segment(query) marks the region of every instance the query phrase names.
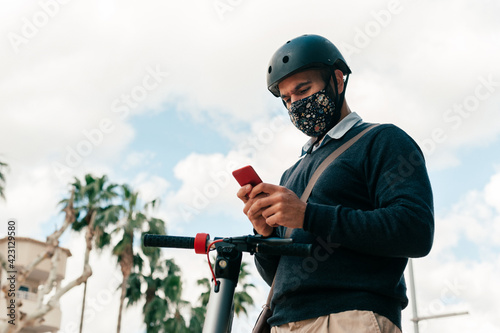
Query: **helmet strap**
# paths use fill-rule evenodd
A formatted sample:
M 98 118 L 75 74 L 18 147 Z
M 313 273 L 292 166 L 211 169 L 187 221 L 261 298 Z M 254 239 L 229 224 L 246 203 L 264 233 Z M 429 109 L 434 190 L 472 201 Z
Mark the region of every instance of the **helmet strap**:
M 345 98 L 345 94 L 348 81 L 349 77 L 348 73 L 344 82 L 344 87 L 342 93 L 338 94 L 338 84 L 334 84 L 334 88 L 335 92 L 334 93 L 330 83 L 329 81 L 327 88 L 327 93 L 329 93 L 332 100 L 334 100 L 336 107 L 338 105 L 336 118 L 334 127 L 338 122 L 339 122 L 343 105 Z M 335 83 L 337 83 L 334 67 L 331 71 L 332 73 L 331 77 Z
M 348 81 L 349 77 L 349 73 L 348 75 L 347 73 L 346 78 L 344 82 L 344 88 L 342 93 L 341 94 L 341 102 L 340 107 L 342 108 L 345 98 L 345 94 Z
M 332 101 L 334 101 L 335 107 L 335 111 L 334 120 L 332 128 L 339 122 L 341 114 L 341 110 L 343 101 L 343 93 L 339 95 L 338 91 L 338 87 L 334 69 L 332 69 L 331 74 L 329 79 L 326 83 L 325 91 Z M 331 84 L 332 79 L 335 84 Z

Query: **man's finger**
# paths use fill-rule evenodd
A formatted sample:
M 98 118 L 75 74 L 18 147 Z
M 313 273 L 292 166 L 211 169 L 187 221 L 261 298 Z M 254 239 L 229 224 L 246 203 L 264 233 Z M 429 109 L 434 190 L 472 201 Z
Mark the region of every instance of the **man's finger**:
M 279 190 L 279 186 L 267 183 L 261 183 L 252 188 L 252 189 L 248 196 L 250 197 L 248 198 L 253 198 L 260 194 L 261 193 L 265 193 L 270 195 Z
M 250 199 L 253 201 L 247 215 L 249 214 L 254 215 L 257 213 L 262 214 L 262 210 L 272 205 L 273 200 L 271 197 L 267 196 L 263 196 L 256 199 Z
M 237 193 L 237 197 L 245 203 L 248 201 L 248 195 L 252 188 L 251 185 L 245 185 L 239 189 Z

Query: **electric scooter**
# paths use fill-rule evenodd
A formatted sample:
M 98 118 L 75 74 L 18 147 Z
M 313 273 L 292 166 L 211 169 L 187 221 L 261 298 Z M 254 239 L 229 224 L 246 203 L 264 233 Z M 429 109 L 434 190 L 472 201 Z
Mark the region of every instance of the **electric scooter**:
M 212 241 L 207 233 L 199 233 L 194 237 L 187 237 L 145 234 L 143 246 L 194 249 L 197 254 L 207 254 L 214 249 L 218 252 L 215 263 L 215 274 L 212 269 L 213 280 L 203 329 L 203 333 L 230 333 L 234 311 L 233 306 L 233 298 L 239 275 L 242 257 L 242 252 L 292 256 L 299 256 L 306 257 L 311 255 L 311 244 L 294 244 L 292 238 L 279 238 L 275 237 L 265 238 L 260 235 L 251 235 L 235 237 L 215 237 Z

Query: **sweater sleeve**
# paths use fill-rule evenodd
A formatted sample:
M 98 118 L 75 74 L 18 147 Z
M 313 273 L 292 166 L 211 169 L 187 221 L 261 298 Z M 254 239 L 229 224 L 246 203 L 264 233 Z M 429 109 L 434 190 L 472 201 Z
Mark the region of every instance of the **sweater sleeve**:
M 259 253 L 255 253 L 254 258 L 257 270 L 269 286 L 271 286 L 278 264 L 279 260 L 279 256 L 263 254 Z M 275 227 L 273 231 L 269 237 L 280 237 Z M 258 234 L 255 229 L 254 230 L 254 234 Z
M 272 255 L 257 253 L 255 253 L 254 257 L 254 261 L 256 265 L 257 270 L 261 276 L 266 282 L 271 287 L 280 260 L 280 256 L 276 255 Z M 280 237 L 284 236 L 282 229 L 278 228 L 274 228 L 273 233 L 270 235 L 273 237 Z M 282 185 L 286 175 L 290 172 L 287 170 L 282 176 L 280 180 L 280 185 Z M 256 233 L 255 228 L 253 233 Z
M 352 250 L 367 254 L 392 257 L 419 257 L 427 255 L 432 247 L 434 228 L 432 193 L 423 155 L 417 144 L 404 132 L 394 126 L 384 128 L 372 137 L 367 147 L 366 154 L 362 163 L 363 175 L 366 180 L 368 191 L 373 208 L 368 210 L 353 206 L 320 204 L 311 202 L 307 204 L 305 215 L 304 229 L 318 236 L 327 236 L 330 241 Z
M 279 256 L 267 255 L 256 253 L 254 258 L 257 269 L 259 273 L 269 286 L 271 286 L 276 272 L 280 257 Z

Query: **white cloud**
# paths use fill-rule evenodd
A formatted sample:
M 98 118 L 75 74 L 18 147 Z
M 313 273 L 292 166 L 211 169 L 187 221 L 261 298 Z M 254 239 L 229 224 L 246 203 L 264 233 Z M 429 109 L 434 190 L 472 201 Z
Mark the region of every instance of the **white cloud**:
M 156 199 L 162 198 L 165 194 L 170 185 L 165 179 L 157 176 L 147 174 L 143 172 L 138 174 L 131 184 L 135 191 L 139 192 L 140 196 L 144 203 L 149 202 Z
M 422 323 L 422 332 L 474 329 L 481 332 L 500 332 L 500 321 L 496 312 L 500 291 L 496 286 L 500 270 L 500 257 L 498 253 L 500 242 L 498 222 L 500 218 L 500 211 L 496 208 L 497 200 L 492 201 L 490 196 L 500 190 L 499 172 L 491 177 L 490 181 L 483 190 L 470 192 L 454 205 L 453 209 L 444 215 L 436 217 L 436 228 L 435 243 L 429 257 L 415 260 L 415 270 L 419 315 L 424 316 L 466 311 L 470 313 L 465 316 L 431 320 Z M 411 309 L 407 309 L 405 316 L 409 318 Z
M 125 158 L 124 165 L 121 167 L 125 170 L 132 169 L 130 168 L 143 167 L 149 165 L 151 162 L 156 156 L 156 152 L 150 151 L 145 151 L 141 152 L 133 151 L 135 152 L 130 152 Z
M 236 196 L 239 186 L 232 175 L 233 171 L 246 165 L 251 164 L 264 181 L 277 184 L 280 179 L 282 172 L 296 161 L 300 153 L 300 148 L 307 138 L 299 133 L 284 116 L 277 116 L 269 120 L 253 123 L 251 130 L 248 134 L 242 135 L 234 144 L 234 149 L 226 154 L 191 154 L 177 164 L 174 170 L 175 177 L 181 181 L 181 187 L 171 192 L 164 201 L 167 202 L 168 222 L 180 227 L 189 221 L 207 214 L 212 215 L 222 213 L 234 218 L 245 218 L 241 212 L 242 204 Z
M 500 199 L 499 201 L 500 195 L 500 173 L 498 173 L 492 177 L 490 181 L 485 188 L 485 200 L 487 204 L 495 208 L 498 215 L 499 212 L 500 214 Z
M 17 220 L 17 231 L 18 235 L 29 236 L 33 237 L 42 234 L 46 236 L 56 229 L 57 225 L 44 226 L 49 230 L 42 230 L 43 224 L 48 222 L 52 218 L 57 218 L 58 210 L 58 202 L 64 198 L 62 193 L 59 188 L 54 188 L 53 183 L 57 181 L 52 172 L 51 168 L 45 165 L 32 166 L 32 168 L 22 167 L 14 163 L 9 167 L 10 172 L 6 173 L 6 201 L 0 200 L 0 222 L 12 218 Z M 1 230 L 0 233 L 6 232 L 6 230 Z
M 109 249 L 101 252 L 92 251 L 89 263 L 92 268 L 92 275 L 88 280 L 83 326 L 84 331 L 97 332 L 112 331 L 116 330 L 118 316 L 120 293 L 119 287 L 122 281 L 122 274 L 117 264 L 116 257 L 111 256 Z M 71 290 L 61 298 L 62 319 L 61 324 L 61 333 L 69 333 L 78 332 L 80 323 L 83 292 L 83 285 Z M 62 283 L 63 285 L 80 275 L 82 271 L 84 258 L 84 233 L 73 234 L 68 237 L 68 243 L 63 245 L 68 247 L 73 255 L 68 259 L 65 279 Z M 142 317 L 142 306 L 140 304 L 132 307 L 124 308 L 122 318 L 122 332 L 127 333 L 138 332 L 144 329 L 142 321 L 137 319 Z M 63 309 L 73 309 L 67 312 Z
M 132 2 L 94 2 L 61 4 L 46 24 L 36 21 L 37 13 L 44 13 L 44 7 L 39 3 L 21 8 L 8 7 L 9 17 L 3 24 L 4 35 L 11 33 L 22 34 L 26 20 L 40 25 L 38 33 L 16 48 L 6 39 L 2 40 L 7 59 L 0 66 L 4 74 L 0 81 L 0 89 L 5 92 L 2 102 L 9 126 L 2 128 L 2 141 L 12 138 L 15 144 L 1 149 L 5 152 L 24 152 L 24 158 L 56 154 L 59 160 L 66 158 L 68 145 L 73 149 L 85 138 L 81 131 L 96 129 L 103 118 L 110 118 L 116 128 L 102 144 L 108 147 L 99 158 L 113 151 L 121 152 L 133 136 L 128 119 L 117 116 L 161 110 L 166 102 L 177 103 L 181 110 L 231 132 L 229 124 L 238 121 L 250 122 L 266 115 L 272 97 L 266 92 L 264 76 L 269 58 L 276 48 L 290 38 L 306 32 L 323 34 L 340 45 L 354 46 L 356 53 L 344 47 L 347 59 L 353 70 L 347 94 L 351 105 L 363 116 L 370 120 L 395 122 L 405 128 L 421 143 L 431 138 L 433 129 L 443 128 L 447 137 L 431 154 L 433 158 L 441 153 L 493 139 L 498 133 L 495 108 L 499 98 L 492 97 L 481 102 L 473 112 L 465 112 L 452 122 L 442 119 L 448 110 L 472 94 L 480 77 L 491 78 L 497 84 L 492 87 L 494 96 L 498 96 L 499 73 L 493 65 L 499 52 L 498 43 L 491 42 L 499 25 L 488 5 L 471 7 L 466 1 L 422 4 L 411 1 L 387 2 L 382 0 L 366 4 L 361 12 L 358 4 L 338 4 L 324 2 L 279 16 L 283 4 L 261 2 L 230 4 L 231 9 L 221 12 L 210 2 L 180 3 L 148 3 L 138 7 Z M 43 147 L 32 145 L 28 142 L 44 142 Z M 330 16 L 340 10 L 343 15 Z M 470 23 L 464 24 L 464 14 Z M 301 22 L 290 26 L 286 22 Z
M 498 181 L 499 175 L 498 173 L 491 177 L 490 181 L 482 191 L 471 191 L 464 196 L 445 216 L 440 216 L 436 226 L 436 234 L 439 238 L 435 245 L 441 253 L 449 251 L 458 246 L 460 241 L 464 239 L 473 243 L 480 248 L 490 249 L 500 245 L 500 230 L 498 223 L 500 216 L 498 208 L 498 197 L 494 198 L 491 196 L 500 190 L 500 184 Z

